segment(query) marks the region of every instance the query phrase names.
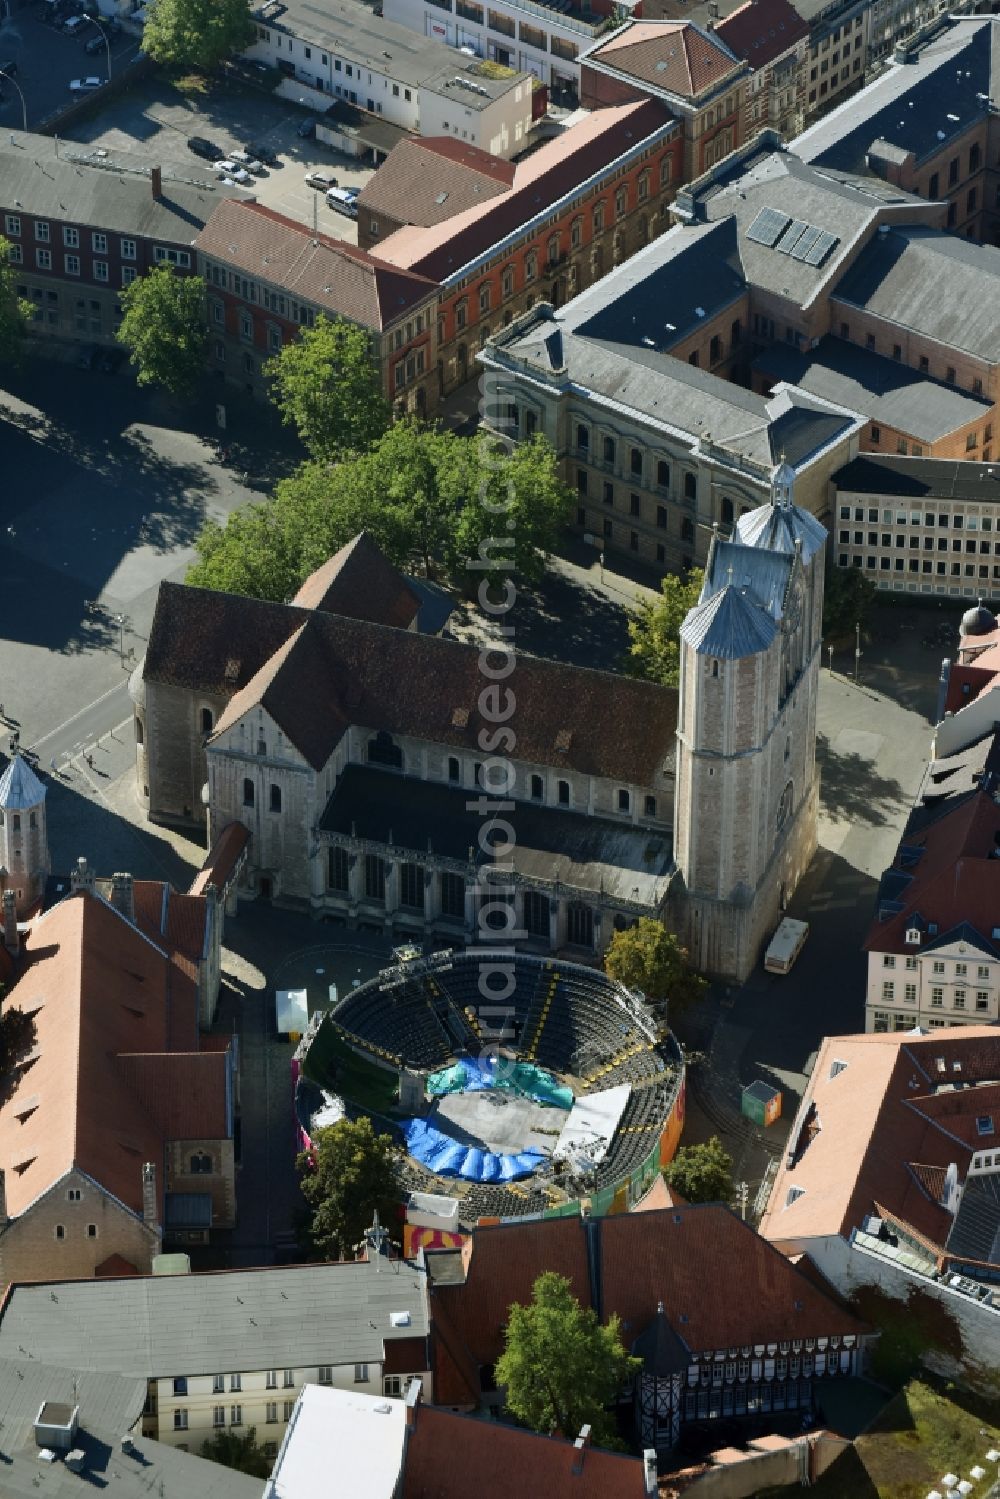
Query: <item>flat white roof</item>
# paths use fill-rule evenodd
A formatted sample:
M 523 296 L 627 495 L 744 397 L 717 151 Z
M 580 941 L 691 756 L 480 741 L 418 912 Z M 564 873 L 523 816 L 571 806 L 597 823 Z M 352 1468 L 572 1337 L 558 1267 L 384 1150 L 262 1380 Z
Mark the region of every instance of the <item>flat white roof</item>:
M 262 1499 L 391 1499 L 401 1478 L 407 1408 L 402 1400 L 378 1398 L 352 1391 L 306 1384 L 299 1397 Z

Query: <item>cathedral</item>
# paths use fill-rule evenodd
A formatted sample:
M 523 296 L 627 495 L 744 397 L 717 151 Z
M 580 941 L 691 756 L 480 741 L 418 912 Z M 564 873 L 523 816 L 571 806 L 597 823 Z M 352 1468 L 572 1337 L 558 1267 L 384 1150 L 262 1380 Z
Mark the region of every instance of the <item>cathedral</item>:
M 250 834 L 240 894 L 285 903 L 355 928 L 444 947 L 495 935 L 531 950 L 597 959 L 616 930 L 651 915 L 680 932 L 700 970 L 737 980 L 744 978 L 812 856 L 816 837 L 815 721 L 823 589 L 824 528 L 793 502 L 791 468 L 774 471 L 770 503 L 742 516 L 730 538 L 713 537 L 701 599 L 682 626 L 680 687 L 674 688 L 522 654 L 512 657 L 503 794 L 489 777 L 498 724 L 477 646 L 427 632 L 417 596 L 364 532 L 322 566 L 287 605 L 162 583 L 146 655 L 133 674 L 138 794 L 152 820 L 206 825 L 209 844 L 235 823 Z M 489 829 L 502 821 L 509 830 L 503 868 L 509 915 L 496 919 Z

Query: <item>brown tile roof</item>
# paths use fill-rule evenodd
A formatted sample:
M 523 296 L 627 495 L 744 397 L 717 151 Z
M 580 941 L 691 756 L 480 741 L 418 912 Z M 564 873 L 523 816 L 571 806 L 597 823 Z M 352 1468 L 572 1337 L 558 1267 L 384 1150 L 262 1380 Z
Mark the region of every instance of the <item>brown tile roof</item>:
M 732 74 L 739 66 L 739 59 L 715 36 L 686 21 L 632 21 L 601 45 L 589 51 L 586 61 L 598 61 L 618 74 L 688 99 L 697 97 Z
M 447 225 L 403 227 L 380 244 L 379 255 L 385 260 L 441 281 L 492 247 L 671 121 L 671 114 L 661 102 L 649 99 L 598 109 L 518 163 L 511 191 L 490 202 L 470 208 L 448 221 Z
M 133 1276 L 139 1273 L 137 1267 L 116 1252 L 100 1263 L 95 1269 L 95 1276 L 99 1278 L 108 1277 Z
M 209 1050 L 205 1052 L 133 1053 L 119 1056 L 118 1064 L 124 1078 L 166 1140 L 218 1140 L 230 1137 L 230 1127 L 226 1107 L 229 1059 L 226 1051 Z
M 218 735 L 250 707 L 266 703 L 284 732 L 318 769 L 349 723 L 472 750 L 478 745 L 480 730 L 487 727 L 478 707 L 482 684 L 478 646 L 175 584 L 163 583 L 160 590 L 146 658 L 145 678 L 220 692 L 226 691 L 225 668 L 230 655 L 238 658 L 240 692 L 217 721 Z M 626 784 L 650 785 L 671 751 L 676 726 L 677 690 L 613 674 L 521 654 L 516 663 L 518 756 L 526 761 L 624 780 Z
M 478 206 L 509 191 L 515 179 L 515 165 L 451 137 L 418 137 L 405 139 L 394 148 L 363 189 L 358 200 L 359 210 L 386 215 L 401 223 L 428 226 L 440 224 L 460 212 Z
M 892 867 L 907 879 L 904 887 L 892 893 L 903 909 L 880 920 L 878 914 L 869 928 L 864 945 L 867 952 L 909 954 L 917 950 L 906 942 L 906 932 L 917 922 L 923 933 L 921 948 L 925 951 L 945 942 L 962 925 L 975 930 L 987 950 L 1000 953 L 1000 941 L 992 937 L 993 928 L 1000 925 L 1000 860 L 995 857 L 1000 838 L 1000 809 L 990 792 L 982 789 L 943 813 L 920 834 L 905 837 Z M 937 925 L 937 933 L 927 931 L 930 924 Z M 913 851 L 922 850 L 914 862 Z
M 233 822 L 226 825 L 214 843 L 201 869 L 193 881 L 188 893 L 192 895 L 202 895 L 210 883 L 221 893 L 225 892 L 249 839 L 249 831 L 242 823 Z
M 714 32 L 736 56 L 747 60 L 757 69 L 766 66 L 809 35 L 809 26 L 799 15 L 789 0 L 750 0 L 717 24 Z
M 578 1452 L 572 1441 L 548 1437 L 421 1404 L 407 1445 L 402 1499 L 465 1499 L 476 1490 L 489 1494 L 490 1499 L 526 1499 L 532 1495 L 544 1495 L 546 1499 L 641 1499 L 645 1493 L 644 1468 L 640 1458 L 589 1447 Z
M 974 701 L 981 691 L 992 684 L 996 676 L 996 670 L 976 665 L 959 664 L 952 664 L 949 675 L 944 709 L 945 713 L 958 712 L 970 702 Z
M 423 1337 L 385 1339 L 384 1347 L 383 1374 L 410 1374 L 427 1369 L 427 1340 Z
M 207 908 L 205 900 L 198 894 L 178 894 L 166 881 L 133 881 L 133 893 L 136 924 L 146 935 L 171 952 L 177 952 L 195 964 L 200 962 L 204 954 L 206 936 Z
M 390 327 L 410 310 L 433 294 L 434 285 L 351 245 L 278 214 L 260 204 L 228 200 L 219 204 L 195 241 L 198 252 L 285 291 L 319 309 L 377 331 Z
M 624 1340 L 630 1344 L 652 1320 L 661 1301 L 671 1327 L 694 1353 L 790 1338 L 862 1333 L 865 1329 L 836 1296 L 827 1293 L 724 1206 L 708 1204 L 613 1216 L 597 1220 L 555 1219 L 473 1230 L 465 1284 L 436 1286 L 432 1291 L 432 1316 L 435 1328 L 435 1399 L 442 1404 L 469 1403 L 469 1366 L 492 1364 L 502 1351 L 507 1310 L 513 1302 L 529 1302 L 534 1281 L 543 1270 L 554 1270 L 570 1279 L 574 1294 L 586 1305 L 592 1305 L 591 1282 L 600 1286 L 600 1313 L 621 1318 Z M 587 1247 L 588 1233 L 593 1233 L 600 1264 L 591 1266 Z M 439 1337 L 439 1310 L 445 1314 Z
M 362 531 L 306 579 L 291 602 L 298 607 L 336 614 L 402 629 L 409 627 L 419 611 L 419 599 L 396 568 L 387 560 L 367 532 Z
M 811 1110 L 820 1128 L 803 1134 L 789 1164 L 784 1156 L 759 1230 L 773 1243 L 806 1247 L 811 1238 L 848 1234 L 880 1205 L 936 1244 L 943 1244 L 952 1218 L 928 1191 L 933 1172 L 955 1162 L 962 1176 L 971 1155 L 975 1115 L 995 1110 L 1000 1116 L 1000 1033 L 995 1028 L 971 1026 L 937 1030 L 927 1035 L 896 1033 L 827 1037 L 819 1053 L 797 1118 L 805 1121 Z M 938 1085 L 951 1087 L 959 1079 L 967 1086 L 957 1092 L 937 1093 Z M 792 1187 L 800 1193 L 789 1200 Z
M 174 1029 L 191 1032 L 187 1045 L 197 1045 L 193 987 L 169 956 L 97 896 L 80 892 L 65 899 L 36 920 L 26 941 L 26 963 L 6 1000 L 34 1013 L 37 1043 L 31 1059 L 19 1071 L 16 1087 L 0 1108 L 0 1167 L 4 1168 L 9 1212 L 16 1217 L 75 1165 L 128 1206 L 141 1213 L 141 1171 L 144 1161 L 163 1162 L 165 1140 L 161 1129 L 130 1084 L 121 1060 L 127 1053 L 156 1053 L 168 1049 Z M 175 1027 L 173 1010 L 181 1009 L 183 1024 Z

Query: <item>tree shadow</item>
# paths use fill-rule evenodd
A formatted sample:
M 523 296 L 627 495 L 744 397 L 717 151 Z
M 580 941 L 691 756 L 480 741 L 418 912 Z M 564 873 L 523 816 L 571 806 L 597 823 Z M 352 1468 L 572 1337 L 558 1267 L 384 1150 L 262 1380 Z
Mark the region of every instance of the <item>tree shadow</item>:
M 593 590 L 562 573 L 547 571 L 539 583 L 519 586 L 516 601 L 504 619 L 505 627 L 512 627 L 514 650 L 606 671 L 620 671 L 628 646 L 629 607 Z M 460 639 L 484 640 L 495 636 L 495 624 L 472 604 L 458 602 L 446 633 Z
M 901 810 L 909 806 L 910 799 L 898 779 L 880 774 L 873 761 L 855 752 L 837 752 L 825 734 L 817 733 L 817 761 L 821 777 L 821 803 L 826 814 L 841 820 L 875 827 L 883 824 Z

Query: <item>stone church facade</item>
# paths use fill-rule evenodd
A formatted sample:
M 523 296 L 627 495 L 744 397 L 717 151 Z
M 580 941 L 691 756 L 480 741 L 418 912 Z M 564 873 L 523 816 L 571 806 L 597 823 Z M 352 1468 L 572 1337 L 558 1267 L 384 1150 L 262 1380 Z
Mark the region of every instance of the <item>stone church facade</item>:
M 779 471 L 776 502 L 744 520 L 764 523 L 717 545 L 720 569 L 731 552 L 748 576 L 768 575 L 771 591 L 764 603 L 748 594 L 741 608 L 759 615 L 747 655 L 706 657 L 685 639 L 680 690 L 534 657 L 512 657 L 508 737 L 497 735 L 502 689 L 484 676 L 478 647 L 422 633 L 414 593 L 363 534 L 316 573 L 288 606 L 162 584 L 146 657 L 134 677 L 138 791 L 153 819 L 191 823 L 207 816 L 209 843 L 235 822 L 250 832 L 242 892 L 283 902 L 397 939 L 452 946 L 492 932 L 538 950 L 600 956 L 615 929 L 648 915 L 679 927 L 700 966 L 739 977 L 748 970 L 778 899 L 789 896 L 815 834 L 815 753 L 798 738 L 814 734 L 822 527 L 792 505 Z M 777 844 L 764 825 L 780 771 L 774 747 L 788 739 L 793 801 L 782 816 Z M 506 912 L 499 914 L 490 879 L 495 861 L 503 863 Z M 685 630 L 714 597 L 711 579 Z M 725 819 L 742 830 L 735 844 L 726 842 Z M 711 660 L 724 661 L 722 700 Z M 734 714 L 740 725 L 734 737 L 723 726 Z M 716 806 L 714 774 L 726 795 Z

